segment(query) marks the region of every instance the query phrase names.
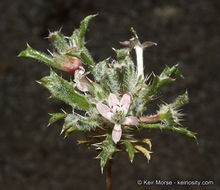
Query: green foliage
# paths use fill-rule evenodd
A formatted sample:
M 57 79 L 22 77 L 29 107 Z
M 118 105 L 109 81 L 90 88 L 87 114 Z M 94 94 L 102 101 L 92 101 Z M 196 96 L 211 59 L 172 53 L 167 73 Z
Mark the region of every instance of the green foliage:
M 87 110 L 89 110 L 90 106 L 88 102 L 85 97 L 74 91 L 73 82 L 69 82 L 65 80 L 58 75 L 51 69 L 50 74 L 50 76 L 47 76 L 41 79 L 40 81 L 43 86 L 49 90 L 52 96 L 53 97 L 62 101 L 63 101 L 68 104 L 75 108 L 76 107 L 80 109 Z
M 181 107 L 185 104 L 189 102 L 188 92 L 186 91 L 184 94 L 179 96 L 176 100 L 176 101 L 171 104 L 171 107 L 175 109 L 177 109 Z
M 92 72 L 96 81 L 100 83 L 104 83 L 105 84 L 105 88 L 109 91 L 116 94 L 118 93 L 119 89 L 118 79 L 116 74 L 116 70 L 112 68 L 109 62 L 109 60 L 104 60 L 95 65 L 95 66 Z
M 174 66 L 170 68 L 167 65 L 165 68 L 159 76 L 155 76 L 153 81 L 147 93 L 148 96 L 156 95 L 161 89 L 161 88 L 167 84 L 169 84 L 171 82 L 175 81 L 175 79 L 170 77 L 173 75 L 182 76 L 181 73 L 177 67 L 179 65 L 174 65 Z
M 110 58 L 104 60 L 96 63 L 86 47 L 85 36 L 89 22 L 97 15 L 90 15 L 83 20 L 79 28 L 74 30 L 71 36 L 65 36 L 59 31 L 51 32 L 48 37 L 54 48 L 53 53 L 49 52 L 52 55 L 47 55 L 32 48 L 28 45 L 26 49 L 19 54 L 19 57 L 25 57 L 37 60 L 57 69 L 68 72 L 74 75 L 74 79 L 68 81 L 61 77 L 51 69 L 49 76 L 45 76 L 40 80 L 40 84 L 50 91 L 52 97 L 62 101 L 71 106 L 73 110 L 72 113 L 52 113 L 49 121 L 49 125 L 59 120 L 64 119 L 64 123 L 61 133 L 65 131 L 65 136 L 79 132 L 83 133 L 87 133 L 86 140 L 81 141 L 77 144 L 85 144 L 89 147 L 94 146 L 99 152 L 97 158 L 99 158 L 102 170 L 116 152 L 124 151 L 128 153 L 129 159 L 132 162 L 136 153 L 141 152 L 149 161 L 151 157 L 151 140 L 147 138 L 141 139 L 137 138 L 135 134 L 143 129 L 149 129 L 170 130 L 187 136 L 197 141 L 195 133 L 188 130 L 179 124 L 183 115 L 178 109 L 189 101 L 187 90 L 183 95 L 178 96 L 176 100 L 172 103 L 159 105 L 159 108 L 154 115 L 147 116 L 143 114 L 148 109 L 148 105 L 152 102 L 164 86 L 174 81 L 176 76 L 182 76 L 177 64 L 171 67 L 166 66 L 164 70 L 159 75 L 151 76 L 140 76 L 141 71 L 140 62 L 143 58 L 138 57 L 136 64 L 131 56 L 136 47 L 141 52 L 137 56 L 140 56 L 145 48 L 157 44 L 149 41 L 141 44 L 136 33 L 132 27 L 134 37 L 128 41 L 121 43 L 127 47 L 120 49 L 113 49 L 116 54 L 116 59 Z M 102 116 L 96 106 L 99 103 L 109 106 L 108 100 L 110 92 L 114 94 L 120 99 L 125 94 L 129 95 L 131 99 L 131 103 L 127 115 L 135 117 L 139 119 L 139 124 L 135 126 L 125 126 L 122 122 L 122 136 L 120 141 L 116 145 L 112 139 L 112 132 L 114 124 Z M 88 73 L 83 67 L 85 64 L 88 69 Z M 150 149 L 145 148 L 146 144 Z M 87 87 L 83 89 L 83 85 Z M 140 118 L 148 118 L 143 120 Z
M 64 54 L 68 52 L 69 50 L 69 46 L 63 34 L 62 35 L 60 31 L 57 31 L 49 34 L 49 38 L 52 42 L 52 43 L 56 49 L 60 54 Z
M 27 48 L 21 52 L 20 53 L 18 56 L 21 57 L 25 57 L 37 60 L 44 63 L 48 65 L 56 68 L 60 68 L 60 65 L 56 65 L 54 62 L 53 58 L 41 52 L 34 49 L 28 45 L 27 44 Z
M 121 143 L 125 144 L 126 148 L 126 150 L 128 153 L 130 161 L 133 162 L 134 156 L 136 151 L 134 147 L 131 142 L 132 141 L 126 140 L 125 140 Z
M 94 91 L 95 95 L 94 93 L 95 97 L 96 97 L 100 100 L 107 99 L 108 98 L 108 94 L 106 90 L 106 88 L 105 90 L 102 86 L 95 82 L 92 83 L 92 84 Z
M 85 34 L 87 30 L 89 22 L 96 16 L 98 15 L 90 15 L 86 17 L 81 23 L 79 35 L 79 40 L 80 38 L 79 42 L 80 40 L 80 45 L 83 45 L 84 47 L 85 41 Z
M 145 123 L 141 124 L 137 127 L 142 128 L 153 129 L 168 130 L 169 130 L 182 134 L 194 139 L 197 143 L 198 141 L 195 135 L 197 134 L 195 133 L 190 131 L 185 128 L 181 127 L 172 126 L 168 126 L 161 124 L 143 124 Z
M 64 113 L 54 113 L 50 114 L 51 116 L 51 118 L 49 120 L 49 125 L 50 125 L 59 120 L 63 119 L 68 115 Z
M 91 68 L 95 67 L 94 66 L 94 62 L 91 57 L 89 53 L 88 53 L 86 49 L 83 50 L 85 51 L 80 54 L 82 59 L 86 64 L 87 62 L 87 65 Z
M 101 160 L 101 168 L 104 168 L 108 160 L 112 158 L 113 153 L 115 153 L 117 149 L 116 148 L 115 144 L 112 139 L 112 136 L 109 134 L 107 134 L 106 138 L 102 143 L 100 146 L 101 150 L 101 151 L 97 157 L 98 158 Z
M 84 117 L 78 114 L 74 113 L 72 114 L 68 114 L 66 118 L 63 126 L 63 130 L 66 131 L 66 136 L 67 136 L 72 132 L 87 132 L 95 129 L 99 124 L 97 121 L 92 118 L 88 117 Z

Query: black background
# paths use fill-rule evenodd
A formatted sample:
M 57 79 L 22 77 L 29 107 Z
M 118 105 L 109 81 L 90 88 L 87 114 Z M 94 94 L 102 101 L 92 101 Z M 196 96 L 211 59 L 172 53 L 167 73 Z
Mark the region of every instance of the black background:
M 51 0 L 15 0 L 1 0 L 0 5 L 0 119 L 0 189 L 6 190 L 11 189 L 21 190 L 26 189 L 35 190 L 105 189 L 105 175 L 100 172 L 99 160 L 94 159 L 97 154 L 94 149 L 87 150 L 85 146 L 79 147 L 75 144 L 77 139 L 83 139 L 83 136 L 76 136 L 65 139 L 59 135 L 62 127 L 62 121 L 49 128 L 46 127 L 49 117 L 47 113 L 58 112 L 62 106 L 67 111 L 69 107 L 56 100 L 48 100 L 49 92 L 35 82 L 50 72 L 48 67 L 35 61 L 16 57 L 20 51 L 26 48 L 26 42 L 36 49 L 44 51 L 52 48 L 44 38 L 48 36 L 48 28 L 52 31 L 57 30 L 61 27 L 64 34 L 71 35 L 72 31 L 79 26 L 80 21 L 89 14 L 100 13 L 91 23 L 87 35 L 88 47 L 97 62 L 114 54 L 111 48 L 121 48 L 119 41 L 123 41 L 132 37 L 129 30 L 132 25 L 138 33 L 141 41 L 150 40 L 158 43 L 157 47 L 148 48 L 145 52 L 145 74 L 153 71 L 158 75 L 166 65 L 172 66 L 178 62 L 186 79 L 179 79 L 173 84 L 164 89 L 160 97 L 167 102 L 173 101 L 177 95 L 182 94 L 187 88 L 190 98 L 190 104 L 184 106 L 184 111 L 187 115 L 183 125 L 198 134 L 199 144 L 184 136 L 170 132 L 147 130 L 140 136 L 151 138 L 153 144 L 152 151 L 154 152 L 149 163 L 143 156 L 138 154 L 132 164 L 129 163 L 127 154 L 121 153 L 116 156 L 113 162 L 113 185 L 117 190 L 134 189 L 211 189 L 216 190 L 220 188 L 220 172 L 219 161 L 220 157 L 219 126 L 219 113 L 220 103 L 219 99 L 220 39 L 220 0 L 214 0 L 180 0 L 176 1 L 162 0 L 90 0 Z M 201 187 L 191 186 L 174 186 L 170 187 L 150 186 L 139 186 L 135 183 L 139 179 L 154 180 L 158 179 L 203 180 L 214 180 L 215 185 Z M 149 112 L 153 111 L 154 106 L 148 108 Z

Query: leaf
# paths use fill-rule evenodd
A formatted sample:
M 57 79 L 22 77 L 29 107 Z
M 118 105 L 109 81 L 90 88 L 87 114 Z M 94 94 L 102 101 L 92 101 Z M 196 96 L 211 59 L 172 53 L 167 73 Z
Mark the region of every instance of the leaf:
M 65 132 L 65 137 L 70 136 L 68 135 L 74 134 L 78 132 L 80 132 L 74 127 L 69 127 Z M 62 131 L 64 131 L 63 128 Z M 62 132 L 61 131 L 61 133 L 62 133 Z
M 129 48 L 123 48 L 121 49 L 113 49 L 115 52 L 117 56 L 117 58 L 119 62 L 124 60 L 129 54 L 129 50 L 130 52 Z
M 74 49 L 80 50 L 80 48 L 82 48 L 79 41 L 80 36 L 79 38 L 80 33 L 79 29 L 75 29 L 73 33 L 69 38 L 69 41 L 72 47 L 74 47 Z
M 82 52 L 81 55 L 82 60 L 90 67 L 91 70 L 94 66 L 95 65 L 93 60 L 92 59 L 90 55 L 88 56 L 89 55 L 84 52 Z
M 101 83 L 104 84 L 105 84 L 105 88 L 113 93 L 117 94 L 119 89 L 118 80 L 117 81 L 117 76 L 114 69 L 110 68 L 109 69 L 108 61 L 110 60 L 104 60 L 95 65 L 94 70 L 93 68 L 92 74 L 93 74 L 96 81 Z
M 107 64 L 108 60 L 103 60 L 105 61 L 102 61 L 95 65 L 95 66 L 92 73 L 93 73 L 94 76 L 96 81 L 101 82 L 104 80 L 105 80 L 107 73 L 106 75 L 106 71 L 108 68 Z
M 167 84 L 175 80 L 171 78 L 166 76 L 167 77 L 161 77 L 155 76 L 155 77 L 152 84 L 151 85 L 146 95 L 146 96 L 150 96 L 154 95 L 159 92 L 160 89 Z
M 66 130 L 71 127 L 74 127 L 77 131 L 81 131 L 84 132 L 94 130 L 96 126 L 100 125 L 99 124 L 96 120 L 89 117 L 84 117 L 77 114 L 77 115 L 73 113 L 74 114 L 68 114 L 66 118 L 65 119 L 64 126 L 64 130 Z
M 108 160 L 111 159 L 111 158 L 113 154 L 116 150 L 116 148 L 115 144 L 112 139 L 112 136 L 109 134 L 107 134 L 107 136 L 105 140 L 103 141 L 101 146 L 100 147 L 102 150 L 97 157 L 98 158 L 99 158 L 101 162 L 100 163 L 102 169 L 104 168 Z
M 120 88 L 120 91 L 125 92 L 128 90 L 129 82 L 131 82 L 127 80 L 129 80 L 128 65 L 125 64 L 125 62 L 120 62 L 122 63 L 117 63 L 113 64 L 113 66 L 115 73 L 117 79 L 116 82 Z
M 179 108 L 185 104 L 189 102 L 188 94 L 187 90 L 184 94 L 179 96 L 174 103 L 171 104 L 171 107 L 175 108 L 173 109 L 178 109 Z
M 65 80 L 58 75 L 51 69 L 50 76 L 47 76 L 41 79 L 40 81 L 44 87 L 48 89 L 54 98 L 58 99 L 74 107 L 85 110 L 89 110 L 90 106 L 86 99 L 82 96 L 75 92 L 74 91 L 73 83 Z
M 194 139 L 196 142 L 197 144 L 198 142 L 198 141 L 195 135 L 197 134 L 194 132 L 192 132 L 188 130 L 187 129 L 182 127 L 168 126 L 161 124 L 139 124 L 138 127 L 143 128 L 154 129 L 167 130 L 171 130 L 181 134 L 183 134 L 189 137 Z
M 102 86 L 95 82 L 92 82 L 92 85 L 94 89 L 96 96 L 97 97 L 101 99 L 108 98 L 108 96 L 107 92 Z
M 146 138 L 139 141 L 140 142 L 148 144 L 150 149 L 152 148 L 152 144 L 150 140 L 151 139 Z
M 159 76 L 155 76 L 155 77 L 146 95 L 149 96 L 156 95 L 154 94 L 158 93 L 161 88 L 167 84 L 169 84 L 171 82 L 175 81 L 175 79 L 170 77 L 173 75 L 181 76 L 182 78 L 182 75 L 178 68 L 177 69 L 178 65 L 179 64 L 177 64 L 172 67 L 171 68 L 167 66 L 165 68 Z
M 128 153 L 130 161 L 133 162 L 135 151 L 136 151 L 134 147 L 130 141 L 128 140 L 126 140 L 121 143 L 125 144 L 126 148 L 126 150 Z
M 65 134 L 65 136 L 69 136 L 71 134 L 79 132 L 90 132 L 90 131 L 95 129 L 99 124 L 96 120 L 89 117 L 84 117 L 80 115 L 76 114 L 72 113 L 74 114 L 68 114 L 66 118 L 65 119 L 62 131 L 66 131 Z
M 78 140 L 77 143 L 79 145 L 86 144 L 90 142 L 86 140 L 85 140 Z
M 167 77 L 165 76 L 171 77 L 172 75 L 176 75 L 182 77 L 183 77 L 181 72 L 178 68 L 178 64 L 175 65 L 171 67 L 171 68 L 167 66 L 165 68 L 160 75 L 160 77 Z
M 151 152 L 145 148 L 139 145 L 135 145 L 135 148 L 144 154 L 148 160 L 148 161 L 151 159 L 151 155 L 149 155 L 153 152 Z
M 179 118 L 176 116 L 175 117 L 175 113 L 176 111 L 171 108 L 170 105 L 167 105 L 163 104 L 165 105 L 160 105 L 160 110 L 158 112 L 160 119 L 160 120 L 165 121 L 170 125 L 174 125 L 175 123 L 175 118 Z
M 66 40 L 63 35 L 62 35 L 60 31 L 55 31 L 57 32 L 53 32 L 49 34 L 49 37 L 52 42 L 52 43 L 57 50 L 60 54 L 64 54 L 68 52 L 69 50 L 69 46 Z
M 96 16 L 98 15 L 90 15 L 85 18 L 84 19 L 81 23 L 79 36 L 80 40 L 80 43 L 83 44 L 85 43 L 85 35 L 89 22 Z
M 51 118 L 49 120 L 49 125 L 50 125 L 57 121 L 61 119 L 63 119 L 68 115 L 64 113 L 53 113 L 49 115 L 51 115 Z
M 60 68 L 60 65 L 55 63 L 52 57 L 49 56 L 42 52 L 36 50 L 32 48 L 28 45 L 27 44 L 27 48 L 21 52 L 20 53 L 18 56 L 19 57 L 25 57 L 34 59 L 47 64 L 47 65 L 52 66 L 56 68 Z
M 93 18 L 97 15 L 90 15 L 86 17 L 81 23 L 80 29 L 76 29 L 73 33 L 71 37 L 69 38 L 70 44 L 75 48 L 73 48 L 69 51 L 73 54 L 77 55 L 77 57 L 80 57 L 84 62 L 84 63 L 88 65 L 90 70 L 92 70 L 95 64 L 95 63 L 91 55 L 88 50 L 85 46 L 85 33 L 87 29 L 88 25 L 92 18 Z

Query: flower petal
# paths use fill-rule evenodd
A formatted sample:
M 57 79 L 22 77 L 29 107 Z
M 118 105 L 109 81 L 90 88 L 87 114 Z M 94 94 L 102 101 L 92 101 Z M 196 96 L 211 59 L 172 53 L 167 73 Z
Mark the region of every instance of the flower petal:
M 101 103 L 98 103 L 96 106 L 97 109 L 102 116 L 111 121 L 112 113 L 109 107 Z
M 75 69 L 74 77 L 76 82 L 80 80 L 85 72 L 85 70 L 81 69 L 77 69 L 76 71 Z
M 86 85 L 84 84 L 82 83 L 84 82 L 78 82 L 76 85 L 76 86 L 80 91 L 84 92 L 88 91 L 88 89 Z
M 130 102 L 131 100 L 130 95 L 126 94 L 124 94 L 120 102 L 120 105 L 124 108 L 125 108 L 128 113 L 129 105 L 130 107 Z
M 138 125 L 138 118 L 133 116 L 130 116 L 126 117 L 124 122 L 122 123 L 125 125 Z
M 119 105 L 119 101 L 115 94 L 111 93 L 110 94 L 108 98 L 109 107 L 112 109 L 113 107 Z
M 121 138 L 122 132 L 121 125 L 119 124 L 115 124 L 115 125 L 112 132 L 112 138 L 115 143 L 116 145 L 117 143 Z

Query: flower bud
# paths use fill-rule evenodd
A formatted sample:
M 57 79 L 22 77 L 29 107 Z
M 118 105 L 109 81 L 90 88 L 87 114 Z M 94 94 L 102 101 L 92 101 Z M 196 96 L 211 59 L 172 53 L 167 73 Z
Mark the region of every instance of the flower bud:
M 76 72 L 74 71 L 80 69 L 81 65 L 82 67 L 82 62 L 79 58 L 73 57 L 68 57 L 68 59 L 64 60 L 61 65 L 61 70 L 71 73 L 72 73 Z

